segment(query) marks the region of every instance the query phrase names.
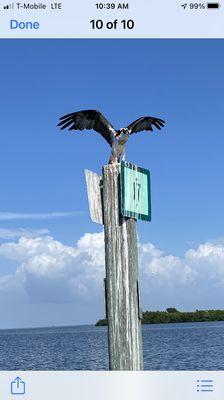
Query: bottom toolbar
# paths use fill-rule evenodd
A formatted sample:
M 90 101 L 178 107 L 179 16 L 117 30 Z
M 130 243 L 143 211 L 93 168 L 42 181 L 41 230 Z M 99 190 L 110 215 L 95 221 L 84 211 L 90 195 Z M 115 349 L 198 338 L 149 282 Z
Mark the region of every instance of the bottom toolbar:
M 104 372 L 82 371 L 67 372 L 63 371 L 8 371 L 10 372 L 2 371 L 0 374 L 0 398 L 4 400 L 20 398 L 29 400 L 50 399 L 58 400 L 64 398 L 75 398 L 85 400 L 115 400 L 121 400 L 125 399 L 132 400 L 191 400 L 204 399 L 219 400 L 224 398 L 224 372 L 216 371 L 191 371 L 193 372 L 159 371 L 129 372 Z

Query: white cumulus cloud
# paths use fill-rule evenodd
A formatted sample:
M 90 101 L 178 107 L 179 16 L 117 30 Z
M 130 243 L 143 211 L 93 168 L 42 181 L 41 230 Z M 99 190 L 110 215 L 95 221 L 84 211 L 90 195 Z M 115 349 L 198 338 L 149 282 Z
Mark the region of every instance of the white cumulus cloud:
M 0 245 L 0 298 L 9 296 L 21 299 L 26 298 L 34 302 L 90 302 L 94 304 L 98 296 L 102 297 L 103 289 L 103 279 L 105 275 L 104 244 L 104 237 L 103 233 L 84 234 L 75 245 L 67 245 L 55 239 L 47 233 L 38 236 L 30 235 L 23 235 L 16 240 L 9 240 Z M 195 248 L 191 248 L 181 257 L 171 254 L 166 254 L 151 243 L 139 243 L 139 261 L 142 296 L 145 307 L 150 308 L 160 308 L 168 306 L 181 306 L 185 308 L 198 308 L 202 305 L 212 307 L 224 301 L 223 291 L 224 287 L 224 242 L 205 242 Z M 15 273 L 6 276 L 1 275 L 1 264 L 4 265 L 4 259 L 9 260 L 15 264 Z
M 103 240 L 103 234 L 85 234 L 78 242 L 76 246 L 68 246 L 56 240 L 51 236 L 47 235 L 36 237 L 22 236 L 16 241 L 12 241 L 0 244 L 0 257 L 15 261 L 17 264 L 14 280 L 23 284 L 24 289 L 31 299 L 43 301 L 72 301 L 85 294 L 88 298 L 96 292 L 102 283 L 104 273 Z
M 196 275 L 195 271 L 191 267 L 187 262 L 185 258 L 180 258 L 176 256 L 172 255 L 165 255 L 163 251 L 158 250 L 153 244 L 150 243 L 146 244 L 139 244 L 139 255 L 140 267 L 143 274 L 147 280 L 155 282 L 159 285 L 163 284 L 170 285 L 174 285 L 174 283 L 183 284 L 187 284 L 191 282 L 195 279 Z

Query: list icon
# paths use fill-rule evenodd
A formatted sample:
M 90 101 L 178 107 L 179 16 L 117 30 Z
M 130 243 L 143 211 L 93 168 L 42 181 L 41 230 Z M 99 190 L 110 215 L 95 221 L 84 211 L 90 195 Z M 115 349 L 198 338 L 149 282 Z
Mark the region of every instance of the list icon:
M 213 392 L 214 390 L 214 381 L 211 379 L 200 379 L 202 380 L 197 380 L 197 392 Z

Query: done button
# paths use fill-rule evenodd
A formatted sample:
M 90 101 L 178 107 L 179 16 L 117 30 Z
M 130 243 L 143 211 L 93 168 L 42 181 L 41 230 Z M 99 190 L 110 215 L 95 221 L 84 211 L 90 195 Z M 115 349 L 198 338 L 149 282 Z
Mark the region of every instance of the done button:
M 15 29 L 26 30 L 30 30 L 35 29 L 35 30 L 40 28 L 40 26 L 39 22 L 35 21 L 34 22 L 28 21 L 24 21 L 10 20 L 10 29 L 14 30 Z

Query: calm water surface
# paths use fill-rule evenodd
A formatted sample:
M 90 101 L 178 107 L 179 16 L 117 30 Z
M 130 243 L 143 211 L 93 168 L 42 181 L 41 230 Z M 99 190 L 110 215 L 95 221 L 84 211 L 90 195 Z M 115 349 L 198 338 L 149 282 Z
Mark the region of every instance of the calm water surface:
M 16 330 L 0 330 L 0 370 L 108 370 L 107 327 L 81 326 L 71 327 L 30 329 Z M 178 324 L 144 325 L 142 329 L 143 338 L 144 370 L 224 370 L 224 322 L 211 322 L 209 323 L 190 323 Z

